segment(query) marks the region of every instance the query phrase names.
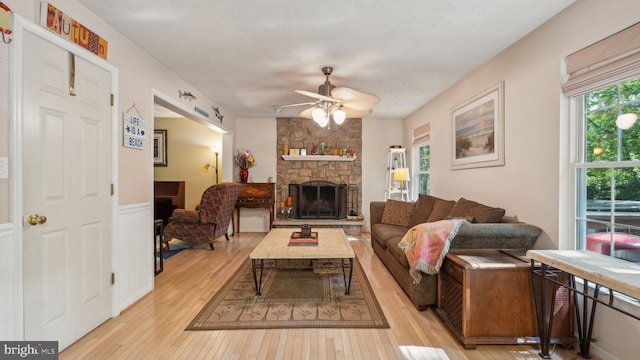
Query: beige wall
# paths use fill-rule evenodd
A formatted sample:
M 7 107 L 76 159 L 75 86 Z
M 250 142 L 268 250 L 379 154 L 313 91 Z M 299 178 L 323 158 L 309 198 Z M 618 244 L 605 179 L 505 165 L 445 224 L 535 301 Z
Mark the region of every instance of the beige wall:
M 161 181 L 185 181 L 185 208 L 193 210 L 200 202 L 202 194 L 208 187 L 215 183 L 215 170 L 211 167 L 207 173 L 201 170 L 202 166 L 208 163 L 215 165 L 215 155 L 209 147 L 214 145 L 219 153 L 219 179 L 222 179 L 222 135 L 192 120 L 184 118 L 155 118 L 155 129 L 162 129 L 167 130 L 167 167 L 154 167 L 154 180 Z
M 569 140 L 571 135 L 569 120 L 569 99 L 560 91 L 564 78 L 563 59 L 568 55 L 639 21 L 640 2 L 633 0 L 608 1 L 604 0 L 583 0 L 576 3 L 485 64 L 481 66 L 409 116 L 404 123 L 404 145 L 410 144 L 413 129 L 427 122 L 431 123 L 431 162 L 432 194 L 450 199 L 457 199 L 461 196 L 488 204 L 505 208 L 510 215 L 517 215 L 520 220 L 539 226 L 544 231 L 536 244 L 536 248 L 568 248 L 575 243 L 570 231 L 572 217 L 568 210 L 570 198 L 569 176 L 571 171 L 568 161 Z M 505 81 L 505 166 L 451 171 L 452 145 L 451 109 L 500 81 Z M 621 318 L 602 306 L 593 334 L 598 341 L 594 348 L 604 354 L 604 358 L 616 357 L 622 359 L 636 358 L 637 336 L 640 332 L 640 322 L 629 318 Z

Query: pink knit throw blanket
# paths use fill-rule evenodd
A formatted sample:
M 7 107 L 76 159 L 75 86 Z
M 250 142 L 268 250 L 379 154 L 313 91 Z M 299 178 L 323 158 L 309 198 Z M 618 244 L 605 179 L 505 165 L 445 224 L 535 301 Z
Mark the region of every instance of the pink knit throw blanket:
M 410 266 L 410 274 L 415 284 L 419 283 L 422 277 L 421 272 L 428 274 L 437 274 L 448 251 L 451 241 L 456 235 L 461 225 L 469 222 L 463 219 L 452 219 L 420 224 L 410 228 L 398 245 L 405 253 Z

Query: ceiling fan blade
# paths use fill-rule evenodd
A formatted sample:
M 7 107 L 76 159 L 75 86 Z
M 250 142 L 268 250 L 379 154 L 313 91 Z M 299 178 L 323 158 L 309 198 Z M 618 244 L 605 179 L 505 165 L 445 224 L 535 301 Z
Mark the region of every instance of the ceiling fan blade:
M 329 97 L 316 93 L 304 90 L 294 90 L 295 92 L 305 96 L 311 97 L 322 100 L 326 101 L 335 102 L 340 102 L 340 100 Z
M 272 106 L 272 108 L 277 109 L 282 109 L 290 107 L 302 106 L 307 105 L 313 105 L 317 103 L 318 102 L 303 102 L 301 103 L 297 103 L 281 105 Z
M 344 106 L 347 106 L 353 109 L 360 110 L 369 110 L 378 103 L 380 102 L 380 98 L 372 94 L 366 93 L 360 91 L 345 87 L 335 87 L 331 92 L 332 96 L 338 99 L 342 100 Z
M 345 111 L 346 115 L 346 118 L 361 118 L 366 116 L 370 114 L 372 111 L 371 109 L 364 110 L 356 109 L 351 108 L 347 106 L 343 106 L 341 109 Z
M 304 110 L 298 115 L 303 118 L 312 119 L 312 111 L 317 107 L 313 106 L 315 107 L 311 107 Z

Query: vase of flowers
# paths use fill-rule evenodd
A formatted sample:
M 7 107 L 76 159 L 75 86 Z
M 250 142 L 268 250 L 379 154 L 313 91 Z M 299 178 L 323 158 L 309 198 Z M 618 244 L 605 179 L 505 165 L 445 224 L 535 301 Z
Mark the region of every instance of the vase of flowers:
M 250 150 L 248 150 L 243 153 L 238 151 L 234 159 L 236 166 L 240 167 L 239 177 L 241 183 L 247 183 L 248 177 L 248 169 L 255 164 L 255 159 Z

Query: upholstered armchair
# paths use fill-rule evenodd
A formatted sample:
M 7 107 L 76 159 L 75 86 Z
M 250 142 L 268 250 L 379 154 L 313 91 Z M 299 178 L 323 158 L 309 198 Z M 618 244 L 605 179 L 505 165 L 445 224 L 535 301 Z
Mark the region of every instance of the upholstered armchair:
M 165 248 L 169 251 L 169 241 L 174 238 L 184 241 L 194 243 L 208 242 L 211 250 L 214 250 L 213 241 L 224 234 L 227 240 L 229 240 L 227 232 L 232 216 L 234 208 L 241 186 L 239 183 L 232 183 L 228 182 L 210 186 L 203 194 L 200 204 L 196 210 L 175 209 L 172 214 L 170 221 L 164 229 L 164 238 Z

